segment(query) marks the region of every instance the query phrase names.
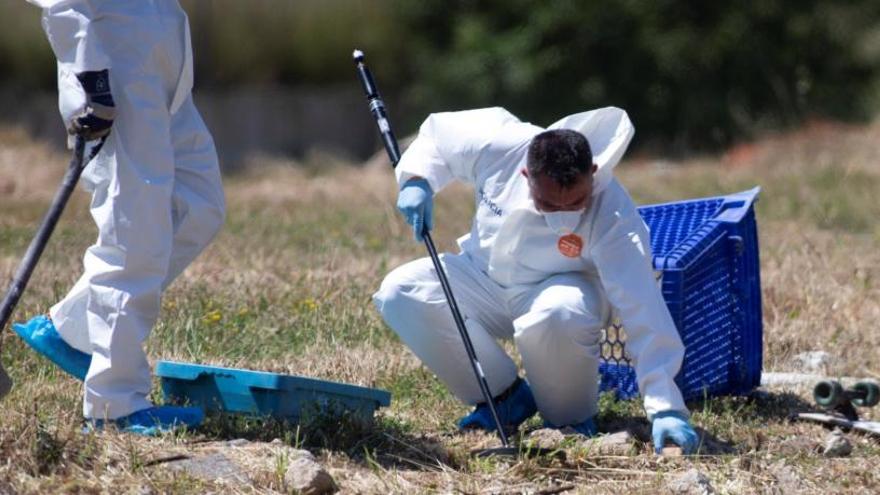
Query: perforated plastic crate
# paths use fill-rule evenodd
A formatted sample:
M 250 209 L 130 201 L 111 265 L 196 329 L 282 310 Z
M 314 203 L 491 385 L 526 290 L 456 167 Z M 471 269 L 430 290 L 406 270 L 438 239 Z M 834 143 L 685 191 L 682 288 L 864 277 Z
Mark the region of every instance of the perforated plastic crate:
M 685 357 L 676 381 L 686 399 L 748 392 L 759 384 L 762 366 L 762 323 L 758 240 L 754 206 L 760 187 L 737 194 L 640 207 L 639 211 L 650 229 L 654 268 L 660 273 L 663 295 L 685 347 Z M 636 378 L 625 348 L 625 329 L 617 321 L 605 332 L 600 369 L 602 390 L 616 390 L 618 397 L 627 398 L 638 394 Z
M 313 413 L 338 415 L 347 414 L 366 420 L 372 417 L 377 408 L 390 405 L 390 393 L 381 390 L 297 376 L 248 370 L 166 361 L 159 361 L 154 372 L 161 380 L 162 390 L 166 402 L 182 402 L 201 407 L 207 412 L 228 412 L 271 417 L 296 421 L 302 414 Z

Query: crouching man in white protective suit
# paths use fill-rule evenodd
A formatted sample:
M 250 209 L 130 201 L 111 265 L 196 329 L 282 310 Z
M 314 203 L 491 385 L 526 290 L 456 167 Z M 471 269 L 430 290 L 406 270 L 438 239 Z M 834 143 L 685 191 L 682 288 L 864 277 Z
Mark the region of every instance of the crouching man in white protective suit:
M 691 453 L 697 445 L 697 436 L 688 421 L 688 412 L 674 378 L 682 362 L 684 348 L 653 275 L 648 231 L 628 193 L 612 174 L 635 132 L 625 112 L 614 107 L 567 116 L 547 130 L 522 122 L 501 107 L 430 115 L 395 169 L 401 189 L 397 205 L 420 240 L 423 225 L 431 229 L 432 196 L 455 179 L 475 185 L 476 213 L 470 234 L 459 239 L 460 253 L 440 256 L 505 427 L 516 427 L 539 410 L 548 427 L 571 427 L 584 435 L 596 435 L 600 330 L 607 325 L 613 307 L 627 330 L 627 347 L 633 359 L 646 411 L 652 422 L 656 450 L 670 439 Z M 482 402 L 480 390 L 430 259 L 425 257 L 396 268 L 385 279 L 373 300 L 387 323 L 403 341 L 462 401 L 477 408 L 458 423 L 461 428 L 495 429 L 489 408 Z M 516 365 L 495 340 L 512 337 L 522 358 L 526 381 L 518 377 Z
M 84 255 L 84 274 L 65 297 L 48 312 L 14 328 L 30 345 L 84 383 L 84 415 L 89 424 L 97 428 L 109 419 L 128 431 L 151 435 L 181 425 L 195 426 L 203 420 L 200 409 L 152 405 L 148 398 L 152 377 L 143 345 L 159 315 L 161 293 L 208 244 L 223 224 L 225 206 L 215 145 L 192 100 L 193 65 L 187 17 L 176 0 L 28 0 L 43 8 L 43 25 L 58 62 L 60 110 L 70 133 L 92 140 L 107 137 L 100 152 L 84 171 L 83 182 L 92 193 L 91 212 L 98 228 L 98 240 Z

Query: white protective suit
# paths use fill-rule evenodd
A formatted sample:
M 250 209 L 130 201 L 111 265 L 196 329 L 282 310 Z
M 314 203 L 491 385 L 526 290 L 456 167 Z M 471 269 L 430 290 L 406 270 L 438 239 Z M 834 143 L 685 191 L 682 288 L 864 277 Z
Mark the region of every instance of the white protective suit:
M 402 157 L 395 173 L 400 184 L 417 175 L 426 179 L 436 193 L 455 179 L 475 185 L 476 213 L 470 234 L 459 239 L 460 254 L 441 257 L 494 397 L 511 385 L 517 375 L 515 364 L 496 342 L 497 338 L 513 338 L 543 419 L 558 426 L 578 423 L 597 414 L 599 342 L 613 307 L 627 331 L 627 349 L 634 359 L 638 383 L 649 417 L 666 409 L 688 413 L 674 379 L 683 359 L 684 348 L 653 275 L 648 231 L 628 193 L 611 175 L 635 132 L 625 111 L 611 107 L 568 116 L 549 127 L 577 130 L 588 138 L 597 164 L 592 204 L 575 231 L 584 241 L 580 255 L 564 256 L 558 244 L 560 237 L 549 226 L 530 198 L 527 180 L 520 172 L 526 168 L 527 152 L 532 137 L 545 129 L 522 122 L 501 107 L 430 115 L 422 126 L 418 136 Z M 473 405 L 483 399 L 430 259 L 424 258 L 406 264 L 390 272 L 373 298 L 378 310 L 401 339 L 462 401 Z
M 85 97 L 75 73 L 109 69 L 111 92 L 118 112 L 111 133 L 102 150 L 83 172 L 83 183 L 92 193 L 91 213 L 99 230 L 97 242 L 86 251 L 83 275 L 62 301 L 51 308 L 50 315 L 64 341 L 93 357 L 84 385 L 84 414 L 87 418 L 114 419 L 150 407 L 151 373 L 143 345 L 159 315 L 161 293 L 208 244 L 223 224 L 225 205 L 215 145 L 192 100 L 193 66 L 187 17 L 176 0 L 28 0 L 43 8 L 43 25 L 58 62 L 60 110 L 65 121 L 83 105 Z

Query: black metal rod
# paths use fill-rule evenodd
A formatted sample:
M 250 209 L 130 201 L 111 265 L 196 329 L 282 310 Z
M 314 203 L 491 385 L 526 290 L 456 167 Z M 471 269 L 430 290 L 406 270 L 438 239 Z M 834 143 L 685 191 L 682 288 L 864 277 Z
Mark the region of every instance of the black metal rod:
M 5 327 L 30 279 L 30 278 L 69 199 L 83 170 L 83 158 L 85 146 L 85 141 L 81 138 L 77 138 L 74 152 L 63 181 L 56 194 L 35 236 L 32 240 L 22 261 L 19 266 L 0 308 L 0 331 Z
M 18 303 L 45 248 L 86 165 L 97 153 L 104 143 L 103 139 L 93 147 L 87 161 L 84 157 L 86 142 L 84 138 L 77 137 L 72 157 L 62 183 L 54 196 L 52 203 L 16 272 L 0 307 L 0 334 L 2 334 Z M 6 395 L 11 387 L 11 380 L 0 362 L 0 398 Z M 2 350 L 2 338 L 0 338 L 0 350 Z
M 426 224 L 423 231 L 423 239 L 449 305 L 455 323 L 460 334 L 485 401 L 489 407 L 500 438 L 504 447 L 509 447 L 508 437 L 499 418 L 486 377 L 481 366 L 463 320 L 444 269 L 440 262 L 438 254 Z M 352 55 L 357 68 L 358 75 L 369 103 L 370 110 L 376 120 L 385 148 L 391 161 L 392 167 L 396 167 L 400 157 L 399 147 L 386 114 L 385 106 L 371 73 L 365 64 L 364 53 L 356 49 Z

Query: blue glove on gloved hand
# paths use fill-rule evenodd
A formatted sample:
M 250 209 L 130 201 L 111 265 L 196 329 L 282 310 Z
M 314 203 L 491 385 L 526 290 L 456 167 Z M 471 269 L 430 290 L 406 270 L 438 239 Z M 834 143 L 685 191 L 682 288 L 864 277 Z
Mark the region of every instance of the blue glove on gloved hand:
M 397 208 L 403 215 L 409 225 L 413 226 L 414 236 L 417 241 L 423 241 L 423 230 L 431 231 L 433 225 L 432 213 L 433 209 L 433 192 L 431 187 L 427 180 L 420 178 L 415 178 L 406 182 L 400 190 L 397 202 Z
M 667 438 L 671 440 L 681 448 L 684 454 L 692 454 L 697 448 L 699 441 L 699 437 L 684 414 L 674 411 L 664 411 L 654 415 L 652 425 L 652 437 L 656 453 L 660 454 Z

